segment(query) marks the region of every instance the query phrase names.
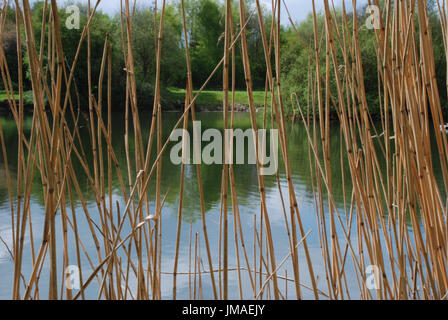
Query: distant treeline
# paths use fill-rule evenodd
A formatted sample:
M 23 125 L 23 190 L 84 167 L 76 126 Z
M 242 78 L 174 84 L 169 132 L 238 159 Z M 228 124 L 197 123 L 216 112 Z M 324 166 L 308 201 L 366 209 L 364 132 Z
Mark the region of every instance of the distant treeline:
M 310 72 L 310 61 L 309 54 L 315 56 L 314 21 L 311 13 L 306 20 L 297 25 L 296 29 L 289 27 L 282 30 L 281 66 L 282 82 L 285 98 L 290 102 L 290 94 L 295 92 L 301 105 L 305 111 L 312 96 L 308 84 Z M 357 8 L 358 34 L 362 61 L 364 84 L 366 91 L 366 97 L 371 113 L 377 115 L 379 114 L 379 74 L 383 71 L 378 68 L 383 63 L 377 59 L 378 42 L 375 30 L 367 27 L 367 22 L 371 15 L 367 6 Z M 434 60 L 439 91 L 443 110 L 447 110 L 447 63 L 442 29 L 436 0 L 425 0 L 428 5 L 431 35 L 433 44 Z M 341 52 L 341 48 L 348 50 L 353 43 L 350 38 L 341 39 L 343 18 L 342 9 L 337 8 L 334 17 L 339 29 L 339 35 L 335 33 L 336 51 L 338 58 L 338 69 L 343 80 L 346 65 Z M 319 39 L 321 72 L 322 74 L 321 83 L 323 94 L 325 93 L 326 61 L 325 16 L 319 11 L 317 17 L 317 27 Z M 333 62 L 330 54 L 330 90 L 335 100 L 337 100 L 337 92 Z M 348 12 L 347 19 L 351 32 L 353 25 L 353 12 Z M 386 0 L 380 0 L 384 20 L 385 18 Z M 417 28 L 419 27 L 416 13 L 414 22 Z M 352 67 L 353 61 L 348 61 L 349 67 Z M 381 100 L 384 91 L 381 86 Z M 398 30 L 398 32 L 406 33 L 406 30 Z M 421 62 L 416 60 L 418 67 Z M 391 5 L 394 6 L 394 0 Z
M 220 0 L 185 0 L 189 45 L 194 85 L 195 89 L 199 88 L 206 80 L 222 57 L 225 7 Z M 306 107 L 309 95 L 308 88 L 310 59 L 307 50 L 314 50 L 313 18 L 310 14 L 307 20 L 295 25 L 302 39 L 300 40 L 295 29 L 283 22 L 280 30 L 282 87 L 287 102 L 292 92 L 296 92 L 301 103 Z M 155 8 L 139 6 L 138 1 L 135 9 L 132 38 L 138 98 L 140 106 L 151 107 L 156 71 L 156 33 L 161 13 L 159 7 L 155 18 Z M 120 15 L 110 16 L 99 11 L 95 15 L 91 28 L 91 57 L 93 90 L 97 90 L 97 86 L 106 34 L 110 34 L 110 42 L 112 46 L 112 76 L 114 109 L 122 107 L 125 99 L 126 77 L 123 56 L 121 21 Z M 186 88 L 185 40 L 183 30 L 180 1 L 166 3 L 162 47 L 162 66 L 161 70 L 162 90 L 162 100 L 168 108 L 178 107 L 165 89 L 169 87 Z M 264 89 L 266 82 L 266 65 L 258 19 L 254 0 L 246 0 L 248 17 L 255 11 L 246 28 L 252 73 L 253 85 L 255 89 Z M 362 27 L 359 34 L 368 99 L 373 107 L 378 105 L 378 63 L 375 52 L 375 31 Z M 446 102 L 446 63 L 441 26 L 436 7 L 432 5 L 431 18 L 431 27 L 438 80 L 442 101 Z M 8 11 L 8 16 L 3 35 L 3 44 L 12 80 L 17 83 L 17 46 L 15 9 L 12 5 Z M 77 4 L 80 9 L 81 17 L 79 29 L 68 29 L 62 22 L 61 33 L 67 68 L 72 64 L 83 28 L 87 24 L 88 10 L 86 4 Z M 76 85 L 82 105 L 86 105 L 88 88 L 87 48 L 85 41 L 77 65 L 75 76 Z M 237 89 L 245 90 L 244 72 L 242 63 L 240 41 L 235 45 L 235 84 Z M 32 12 L 36 39 L 41 39 L 41 28 L 44 0 L 33 3 Z M 263 8 L 266 35 L 269 40 L 272 21 L 271 9 Z M 211 89 L 222 89 L 222 71 L 219 70 L 207 86 Z M 233 26 L 235 36 L 240 31 L 238 3 L 234 1 Z M 60 20 L 64 23 L 71 13 L 66 11 L 67 3 L 59 7 Z M 324 16 L 318 12 L 318 33 L 324 34 Z M 366 9 L 358 9 L 358 14 L 361 24 L 367 19 Z M 325 64 L 325 39 L 319 39 L 321 43 L 321 62 Z M 28 58 L 24 56 L 23 70 L 29 79 Z M 48 37 L 44 37 L 44 68 L 48 44 Z M 31 84 L 27 79 L 24 89 L 30 89 Z M 340 24 L 342 19 L 339 12 L 336 16 Z M 22 34 L 22 46 L 27 45 Z M 341 57 L 340 64 L 342 69 L 344 64 Z M 0 90 L 4 89 L 0 83 Z

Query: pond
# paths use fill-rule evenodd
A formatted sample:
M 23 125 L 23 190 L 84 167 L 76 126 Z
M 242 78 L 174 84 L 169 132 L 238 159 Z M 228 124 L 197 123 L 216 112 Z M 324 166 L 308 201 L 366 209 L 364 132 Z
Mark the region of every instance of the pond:
M 188 299 L 193 295 L 206 299 L 213 298 L 207 258 L 202 230 L 201 211 L 196 169 L 196 165 L 188 164 L 185 169 L 185 185 L 177 287 L 177 299 Z M 309 232 L 307 240 L 319 289 L 326 293 L 325 269 L 319 238 L 318 224 L 310 163 L 309 149 L 305 125 L 288 121 L 287 135 L 293 182 L 305 233 Z M 161 292 L 164 299 L 172 299 L 174 255 L 175 255 L 181 167 L 170 162 L 169 151 L 163 155 L 161 188 L 162 197 L 166 196 L 162 211 L 161 228 Z M 251 268 L 260 269 L 259 244 L 254 228 L 254 221 L 260 235 L 260 200 L 256 165 L 244 164 L 234 166 L 235 183 L 245 245 Z M 270 220 L 277 264 L 288 256 L 290 249 L 282 203 L 282 197 L 289 216 L 288 186 L 284 168 L 280 165 L 278 182 L 276 176 L 265 176 L 267 209 Z M 221 262 L 219 245 L 220 241 L 221 185 L 222 165 L 201 165 L 205 201 L 206 219 L 214 269 L 218 270 Z M 12 249 L 11 209 L 3 157 L 0 157 L 0 236 L 4 243 L 0 243 L 0 299 L 8 299 L 12 297 L 13 262 L 6 246 Z M 333 197 L 340 212 L 345 213 L 345 207 L 350 205 L 351 185 L 349 168 L 343 154 L 344 167 L 341 171 L 340 125 L 335 121 L 331 126 L 331 142 Z M 29 278 L 33 262 L 32 250 L 37 251 L 41 243 L 45 212 L 41 181 L 36 171 L 33 183 L 30 207 L 34 241 L 32 248 L 28 231 L 24 250 L 23 273 L 25 280 Z M 91 262 L 82 254 L 82 273 L 86 279 L 98 263 L 95 247 L 80 199 L 74 192 L 74 207 L 83 248 L 89 255 Z M 8 162 L 14 191 L 17 177 L 17 131 L 14 120 L 2 116 L 1 121 L 6 142 Z M 232 207 L 229 199 L 229 299 L 240 299 L 234 236 L 234 221 Z M 123 113 L 114 113 L 112 118 L 113 144 L 123 177 L 127 176 Z M 93 220 L 99 223 L 98 208 L 88 179 L 79 162 L 74 160 L 73 164 L 83 196 Z M 284 278 L 293 279 L 292 264 L 289 257 L 278 270 L 280 287 L 285 298 L 296 298 L 294 283 Z M 299 245 L 299 267 L 303 298 L 313 298 L 307 265 L 303 249 Z M 198 113 L 198 118 L 202 123 L 202 130 L 209 128 L 223 129 L 222 113 Z M 351 263 L 351 259 L 347 259 L 346 274 L 351 299 L 359 297 L 359 290 Z M 92 156 L 88 151 L 90 144 L 88 126 L 84 119 L 80 125 L 81 137 L 89 167 L 93 169 Z M 114 173 L 112 187 L 112 204 L 118 203 L 122 209 L 126 207 L 118 177 Z M 178 118 L 179 113 L 163 113 L 163 133 L 165 142 Z M 48 255 L 40 276 L 39 289 L 40 299 L 48 296 Z M 241 269 L 243 299 L 252 299 L 253 293 L 247 270 Z M 249 113 L 235 113 L 235 128 L 250 129 Z M 151 115 L 147 113 L 140 113 L 143 141 L 148 141 Z M 62 264 L 62 245 L 61 220 L 58 215 L 56 219 L 58 261 Z M 76 252 L 74 234 L 69 230 L 69 264 L 76 264 Z M 197 250 L 201 267 L 201 276 L 186 274 L 194 271 L 195 261 L 194 255 L 196 233 L 198 241 Z M 98 284 L 94 281 L 86 291 L 86 298 L 97 299 Z M 150 212 L 155 206 L 155 183 L 151 183 L 149 190 L 150 200 Z M 32 118 L 27 117 L 24 126 L 26 135 L 30 133 Z M 256 284 L 259 288 L 266 279 L 265 275 L 257 274 Z M 58 270 L 59 290 L 62 283 L 63 269 L 60 263 Z M 239 252 L 241 267 L 247 268 L 240 245 Z M 121 233 L 123 237 L 130 233 L 130 226 L 126 223 Z M 134 139 L 130 134 L 130 155 L 134 156 Z M 435 164 L 436 177 L 442 180 L 439 166 Z M 356 232 L 352 232 L 351 241 L 356 244 Z M 136 287 L 135 279 L 131 277 L 130 288 Z M 273 298 L 267 289 L 263 298 Z M 221 279 L 222 274 L 215 272 L 215 280 Z M 72 207 L 67 203 L 67 212 L 72 213 Z M 338 226 L 339 237 L 343 239 L 343 234 Z M 266 252 L 266 244 L 262 242 L 262 250 Z M 261 113 L 257 120 L 262 123 Z M 113 219 L 119 220 L 115 212 Z M 254 260 L 254 248 L 257 256 Z

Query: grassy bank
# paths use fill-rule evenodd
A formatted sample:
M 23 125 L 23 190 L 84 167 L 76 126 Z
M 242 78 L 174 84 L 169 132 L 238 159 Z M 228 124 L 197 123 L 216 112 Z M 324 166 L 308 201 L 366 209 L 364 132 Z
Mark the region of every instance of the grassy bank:
M 223 92 L 216 90 L 206 90 L 201 92 L 196 101 L 198 105 L 211 106 L 218 106 L 222 105 L 223 99 Z M 168 95 L 169 100 L 173 101 L 179 104 L 183 104 L 185 98 L 185 94 L 186 90 L 184 89 L 170 87 L 167 89 Z M 235 92 L 235 104 L 248 105 L 248 98 L 246 90 L 239 90 Z M 263 107 L 265 103 L 265 93 L 264 89 L 259 91 L 254 91 L 254 101 L 255 107 Z M 233 93 L 229 92 L 229 97 L 230 103 L 232 98 L 232 94 Z M 268 107 L 270 104 L 270 96 L 267 99 Z M 198 93 L 196 90 L 194 94 Z
M 196 101 L 197 105 L 209 108 L 209 110 L 222 105 L 223 97 L 223 92 L 216 90 L 208 90 L 201 92 Z M 185 97 L 185 89 L 170 87 L 165 92 L 166 97 L 165 98 L 168 102 L 176 108 L 183 105 Z M 235 103 L 241 105 L 248 106 L 248 99 L 247 92 L 243 90 L 235 91 Z M 261 91 L 254 91 L 254 104 L 256 108 L 264 107 L 265 101 L 265 92 L 260 90 Z M 24 100 L 26 105 L 33 105 L 32 91 L 25 91 Z M 8 105 L 8 98 L 6 93 L 4 90 L 0 90 L 0 105 Z M 232 94 L 229 92 L 229 104 L 232 100 Z M 268 108 L 270 104 L 270 97 L 267 97 Z M 18 95 L 16 93 L 16 100 L 18 99 Z
M 32 91 L 25 91 L 24 94 L 24 101 L 25 105 L 31 105 L 33 104 Z M 7 94 L 5 90 L 0 90 L 0 105 L 8 105 L 8 98 Z M 15 96 L 16 100 L 18 100 L 18 93 L 16 93 Z
M 7 95 L 5 91 L 4 90 L 0 90 L 0 103 L 7 103 Z

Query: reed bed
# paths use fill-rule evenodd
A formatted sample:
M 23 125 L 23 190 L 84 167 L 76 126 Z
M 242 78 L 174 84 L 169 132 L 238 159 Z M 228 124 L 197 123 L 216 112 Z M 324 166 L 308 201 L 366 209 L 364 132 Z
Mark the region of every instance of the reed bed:
M 266 194 L 265 179 L 257 160 L 259 211 L 254 217 L 252 234 L 243 232 L 233 165 L 223 164 L 221 180 L 221 208 L 218 261 L 214 262 L 207 230 L 205 195 L 200 164 L 195 165 L 201 218 L 202 232 L 195 234 L 183 219 L 186 164 L 181 165 L 178 217 L 172 270 L 162 270 L 164 205 L 167 194 L 162 193 L 162 157 L 166 154 L 169 141 L 163 138 L 163 109 L 160 73 L 162 67 L 165 0 L 155 8 L 156 56 L 155 92 L 151 118 L 142 120 L 138 105 L 132 42 L 132 32 L 135 1 L 121 0 L 121 34 L 126 76 L 125 133 L 126 171 L 122 172 L 112 140 L 111 64 L 113 48 L 106 34 L 99 80 L 92 79 L 90 28 L 100 1 L 89 3 L 88 22 L 84 27 L 74 61 L 67 66 L 61 39 L 57 0 L 46 1 L 43 9 L 41 39 L 35 39 L 29 0 L 15 0 L 19 67 L 27 53 L 30 62 L 34 109 L 31 134 L 24 134 L 24 97 L 22 68 L 18 70 L 18 79 L 11 79 L 3 48 L 0 52 L 0 63 L 2 78 L 18 133 L 17 169 L 8 166 L 8 150 L 0 123 L 0 139 L 11 211 L 12 247 L 8 248 L 14 264 L 12 299 L 86 299 L 87 290 L 99 299 L 177 299 L 177 277 L 188 274 L 190 299 L 202 299 L 206 293 L 204 283 L 210 283 L 211 298 L 228 300 L 230 274 L 236 274 L 239 299 L 351 299 L 354 295 L 364 299 L 446 299 L 448 291 L 447 238 L 448 143 L 446 134 L 438 129 L 444 122 L 437 84 L 426 1 L 385 1 L 374 47 L 377 56 L 381 126 L 374 126 L 365 94 L 362 57 L 359 45 L 360 27 L 357 14 L 348 13 L 343 0 L 341 18 L 337 16 L 332 2 L 324 0 L 325 29 L 319 34 L 316 7 L 313 0 L 314 44 L 306 43 L 297 31 L 297 40 L 308 49 L 310 63 L 307 114 L 295 94 L 286 102 L 282 89 L 280 34 L 282 11 L 289 13 L 282 0 L 272 0 L 273 19 L 270 30 L 266 30 L 260 1 L 256 0 L 254 12 L 248 12 L 244 1 L 225 0 L 226 9 L 223 56 L 206 82 L 197 90 L 193 85 L 184 1 L 181 0 L 187 71 L 184 110 L 171 132 L 196 120 L 195 100 L 218 70 L 223 69 L 223 129 L 234 128 L 235 82 L 235 50 L 241 50 L 252 130 L 275 128 L 279 131 L 280 164 L 288 187 L 282 189 L 279 172 L 276 177 L 290 254 L 280 259 L 276 254 Z M 305 230 L 293 181 L 288 144 L 287 123 L 289 102 L 307 133 L 317 230 Z M 262 126 L 257 122 L 246 28 L 256 12 L 258 19 L 266 63 L 266 95 Z M 82 145 L 79 127 L 80 109 L 75 106 L 77 91 L 74 75 L 79 59 L 88 59 L 88 127 L 90 143 Z M 31 190 L 36 177 L 41 179 L 46 221 L 41 231 L 32 227 Z M 340 148 L 347 159 L 350 172 L 344 172 L 344 160 L 332 158 L 330 152 L 330 111 L 336 109 L 341 139 Z M 332 174 L 335 162 L 341 168 L 343 179 L 352 181 L 352 190 L 343 190 L 347 200 L 341 209 L 334 200 Z M 89 270 L 80 269 L 81 290 L 73 291 L 65 286 L 65 268 L 88 260 Z M 445 0 L 437 2 L 447 47 L 448 43 L 447 6 Z M 318 232 L 321 256 L 312 257 L 307 239 L 311 232 Z M 370 264 L 379 270 L 376 290 L 369 288 L 366 281 Z M 80 186 L 80 179 L 86 179 L 93 194 L 94 214 Z M 162 296 L 162 275 L 172 275 L 172 297 Z M 182 229 L 189 227 L 189 250 L 186 254 L 180 250 Z M 90 239 L 80 239 L 78 221 L 82 218 L 88 222 Z M 433 168 L 433 161 L 441 162 L 444 185 L 438 185 Z M 23 274 L 24 254 L 30 253 L 32 263 L 31 274 Z M 430 138 L 435 138 L 440 159 L 432 159 Z M 229 247 L 235 246 L 236 268 L 229 264 Z M 8 6 L 4 2 L 0 18 L 0 27 L 3 31 Z M 357 281 L 357 290 L 352 291 L 347 272 L 353 272 Z M 188 262 L 188 270 L 179 270 L 178 263 L 183 254 Z M 149 124 L 149 139 L 145 141 L 141 121 Z M 95 256 L 86 250 L 86 240 L 95 245 Z M 315 271 L 317 264 L 324 269 L 324 279 L 319 279 Z M 42 285 L 41 273 L 49 271 L 48 284 Z M 75 239 L 74 253 L 69 250 L 69 236 Z M 81 164 L 82 178 L 74 169 L 74 162 Z M 233 21 L 232 11 L 239 9 L 239 21 Z M 87 57 L 80 57 L 81 46 L 87 46 Z M 113 190 L 112 181 L 115 177 L 119 182 L 118 190 Z M 124 208 L 113 195 L 117 193 L 125 202 Z M 12 184 L 11 171 L 17 174 L 17 185 Z M 26 53 L 22 49 L 22 31 L 25 35 Z M 42 233 L 42 242 L 33 241 L 37 233 Z M 337 89 L 332 92 L 330 82 L 334 77 Z M 92 163 L 87 162 L 86 151 L 92 154 Z M 155 185 L 155 195 L 149 192 L 150 183 Z M 258 134 L 254 135 L 258 160 Z M 56 230 L 56 219 L 60 219 L 61 230 Z M 130 225 L 130 232 L 123 233 L 124 225 Z M 381 5 L 378 0 L 369 0 L 369 4 Z M 294 292 L 288 291 L 288 283 L 293 283 Z M 18 83 L 18 93 L 13 87 L 13 80 Z M 351 4 L 356 13 L 357 3 L 353 0 Z M 242 290 L 245 280 L 250 290 Z M 249 238 L 254 247 L 245 246 Z M 42 60 L 46 48 L 47 61 Z M 24 250 L 27 241 L 31 249 Z

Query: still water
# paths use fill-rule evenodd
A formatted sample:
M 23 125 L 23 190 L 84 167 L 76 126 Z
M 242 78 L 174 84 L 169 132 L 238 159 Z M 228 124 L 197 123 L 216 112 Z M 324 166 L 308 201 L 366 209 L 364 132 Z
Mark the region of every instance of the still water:
M 320 246 L 312 184 L 306 131 L 303 124 L 288 122 L 287 134 L 294 186 L 305 233 L 310 232 L 307 239 L 319 288 L 326 292 L 325 272 Z M 172 276 L 175 248 L 181 166 L 170 163 L 169 149 L 163 158 L 162 181 L 162 195 L 167 194 L 162 213 L 162 294 L 165 299 L 172 298 Z M 201 213 L 195 165 L 186 165 L 183 219 L 178 273 L 187 272 L 195 257 L 189 257 L 190 243 L 190 227 L 194 247 L 194 236 L 198 233 L 199 249 L 204 271 L 209 269 L 202 232 Z M 253 265 L 254 231 L 254 218 L 259 229 L 260 205 L 256 165 L 234 165 L 237 195 L 245 243 L 252 269 Z M 279 166 L 280 189 L 275 176 L 265 176 L 268 214 L 270 218 L 277 264 L 289 254 L 289 246 L 282 206 L 281 193 L 285 199 L 285 205 L 288 213 L 288 187 L 283 167 Z M 221 205 L 221 165 L 202 165 L 202 176 L 205 195 L 206 217 L 214 269 L 219 269 L 219 232 Z M 332 123 L 331 130 L 332 179 L 334 186 L 334 198 L 340 212 L 344 212 L 344 190 L 346 199 L 350 199 L 351 184 L 348 164 L 341 171 L 340 129 L 338 123 Z M 12 247 L 11 211 L 3 157 L 0 157 L 0 236 L 11 249 Z M 35 251 L 41 244 L 44 218 L 44 203 L 40 178 L 35 174 L 32 190 L 31 213 L 34 235 Z M 3 128 L 12 183 L 15 184 L 17 163 L 17 130 L 14 121 L 5 116 L 0 119 Z M 14 265 L 5 245 L 0 241 L 0 299 L 9 299 L 12 295 L 12 284 Z M 112 116 L 113 144 L 123 176 L 127 177 L 124 131 L 124 114 L 118 112 Z M 84 247 L 96 266 L 96 250 L 79 199 L 74 199 L 80 235 Z M 87 179 L 79 162 L 74 161 L 74 168 L 90 213 L 95 221 L 98 210 Z M 222 113 L 200 113 L 197 118 L 202 122 L 202 130 L 209 128 L 223 129 Z M 300 278 L 304 286 L 302 291 L 304 298 L 313 298 L 312 292 L 305 287 L 310 285 L 304 251 L 299 248 Z M 178 299 L 189 299 L 193 285 L 193 277 L 180 274 L 177 279 Z M 229 212 L 229 268 L 235 268 L 237 264 L 235 251 L 233 216 L 231 206 Z M 26 238 L 22 274 L 27 280 L 31 272 L 32 262 L 30 240 Z M 359 297 L 358 287 L 352 265 L 347 265 L 346 272 L 351 299 Z M 179 117 L 178 113 L 165 113 L 163 117 L 163 133 L 165 141 Z M 237 271 L 229 271 L 229 299 L 239 299 Z M 88 150 L 90 145 L 88 129 L 84 119 L 80 129 L 84 147 L 90 168 L 94 167 Z M 42 299 L 48 296 L 48 257 L 41 274 L 39 286 Z M 113 203 L 119 202 L 122 210 L 125 205 L 117 175 L 113 174 Z M 235 116 L 235 128 L 247 129 L 251 128 L 249 114 L 238 112 Z M 201 298 L 213 298 L 209 274 L 202 274 L 202 285 Z M 242 271 L 243 298 L 252 299 L 253 295 L 247 271 Z M 148 139 L 151 114 L 141 113 L 143 141 Z M 288 298 L 295 298 L 293 281 L 278 280 L 283 293 L 289 292 Z M 73 232 L 69 230 L 70 264 L 76 264 L 76 257 Z M 293 278 L 292 263 L 288 260 L 277 273 Z M 88 259 L 82 256 L 82 271 L 85 279 L 93 271 Z M 98 291 L 96 283 L 92 283 L 85 293 L 87 298 L 96 299 Z M 154 210 L 155 187 L 153 183 L 150 187 L 150 209 Z M 58 235 L 57 242 L 61 245 L 58 251 L 58 261 L 62 261 L 62 235 Z M 25 133 L 30 134 L 32 117 L 25 120 Z M 123 238 L 129 233 L 130 227 L 125 225 L 122 234 Z M 134 154 L 132 133 L 130 139 L 130 155 Z M 240 259 L 242 267 L 246 266 L 244 260 L 240 245 Z M 61 230 L 61 220 L 56 218 L 56 230 Z M 58 278 L 61 284 L 63 272 L 60 264 Z M 439 168 L 435 163 L 436 177 L 440 177 Z M 352 235 L 352 243 L 356 245 L 356 235 Z M 71 212 L 71 207 L 67 205 L 67 212 Z M 135 288 L 135 281 L 129 285 Z M 257 258 L 260 251 L 257 246 Z M 258 277 L 257 286 L 261 285 Z M 340 239 L 344 239 L 341 231 Z M 261 114 L 258 120 L 262 122 Z M 439 158 L 434 154 L 434 160 Z M 214 274 L 217 281 L 219 276 Z

